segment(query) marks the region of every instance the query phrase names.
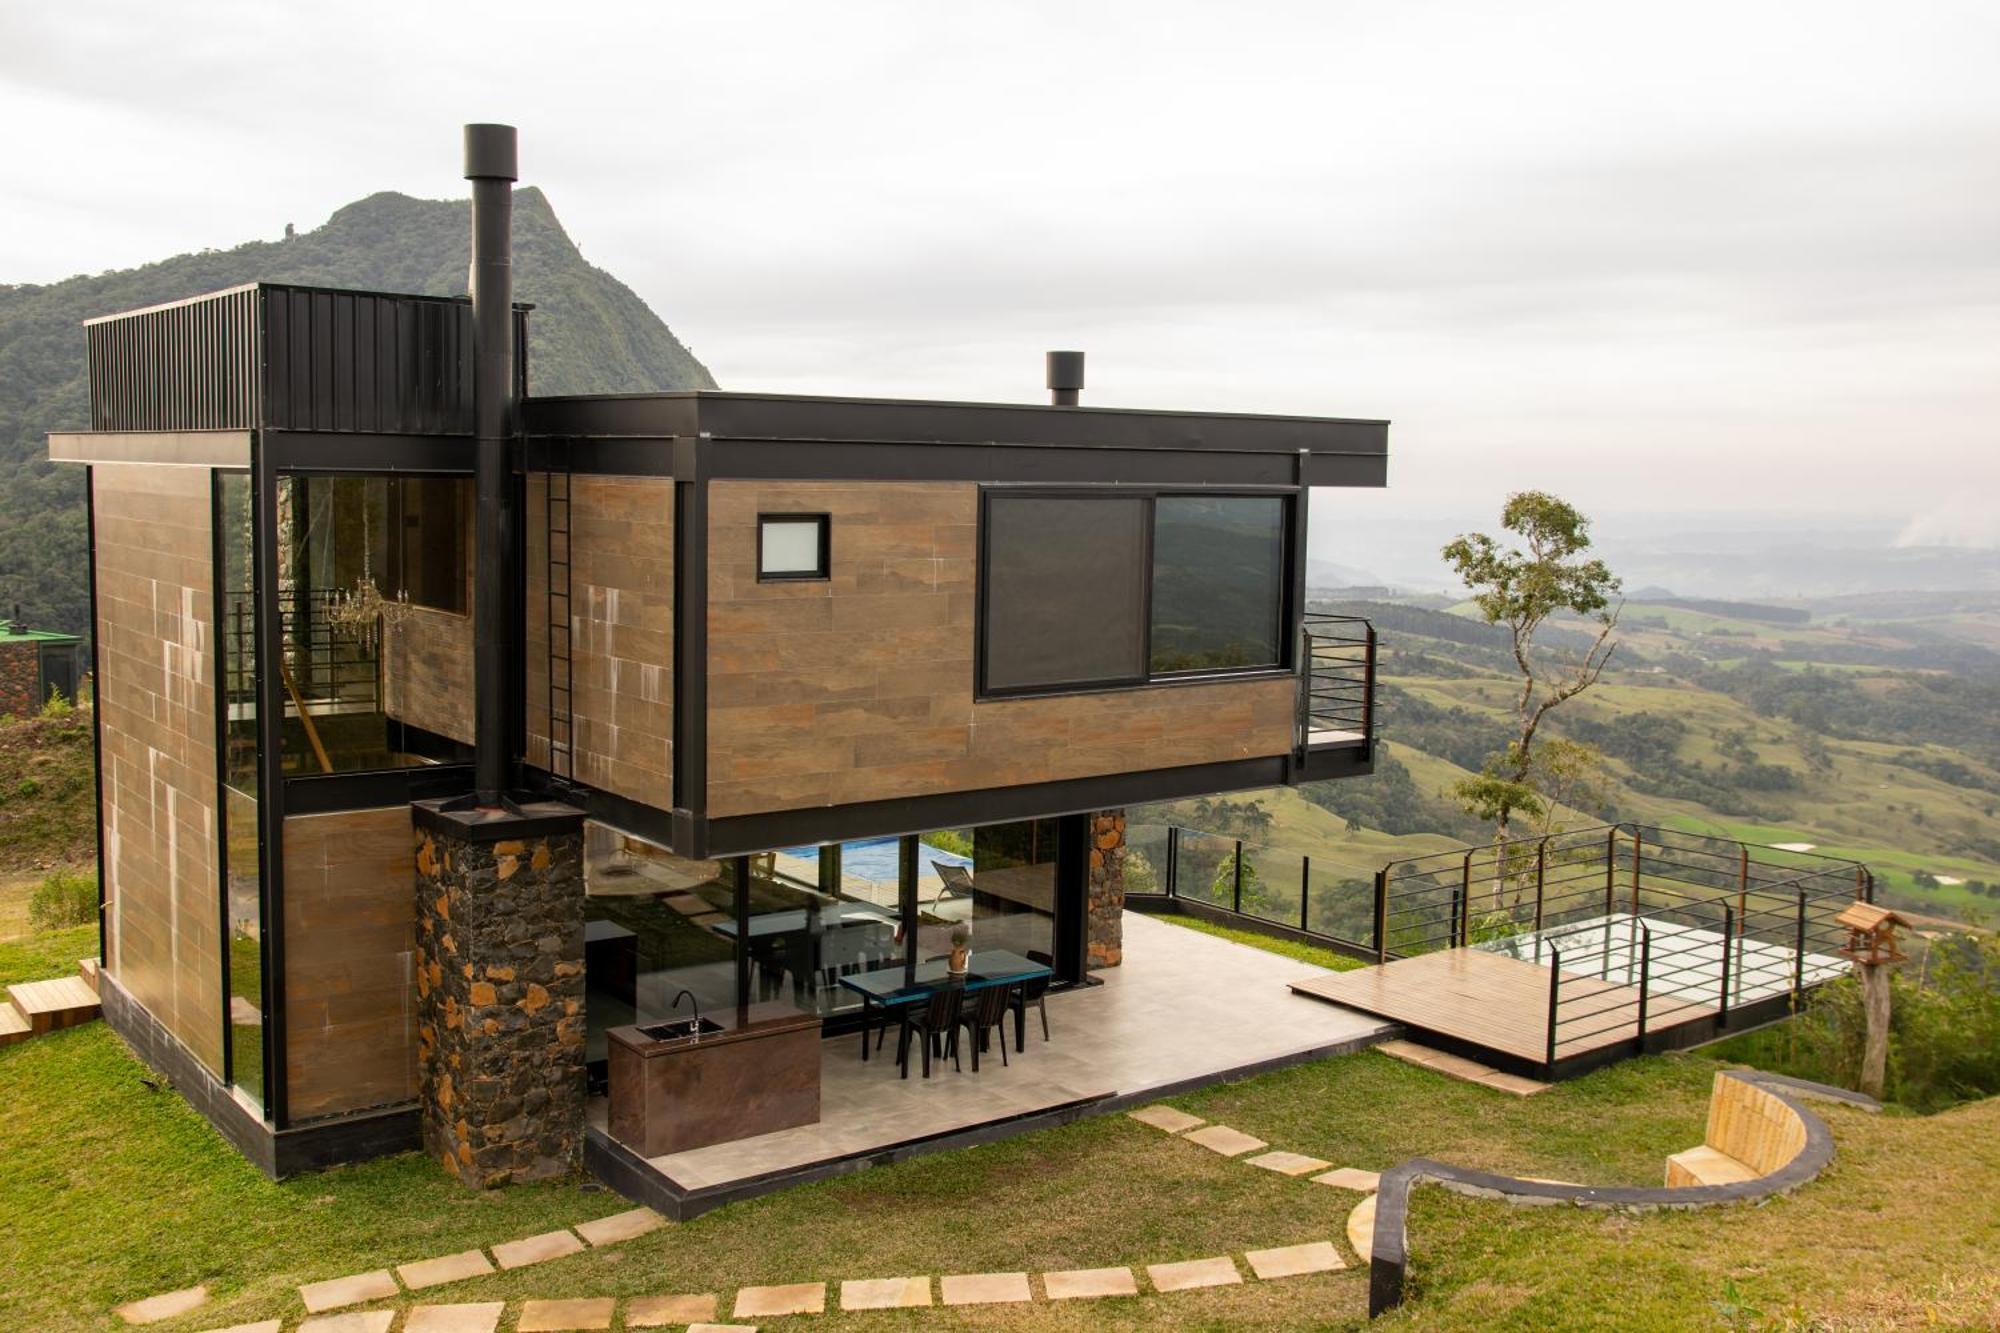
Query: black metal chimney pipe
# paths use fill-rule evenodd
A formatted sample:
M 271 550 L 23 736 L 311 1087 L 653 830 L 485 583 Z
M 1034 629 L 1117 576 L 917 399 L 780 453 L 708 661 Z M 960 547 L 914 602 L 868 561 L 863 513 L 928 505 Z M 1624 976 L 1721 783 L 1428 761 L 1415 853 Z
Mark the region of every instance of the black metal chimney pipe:
M 513 419 L 514 357 L 511 267 L 511 195 L 517 173 L 517 136 L 514 126 L 470 123 L 464 127 L 464 176 L 472 182 L 471 291 L 473 323 L 476 516 L 473 624 L 474 662 L 475 800 L 482 807 L 498 807 L 503 803 L 508 771 L 505 683 L 508 590 L 501 572 L 511 567 L 505 555 L 511 549 L 513 516 L 509 511 L 509 445 Z
M 1085 353 L 1077 350 L 1053 350 L 1046 353 L 1046 378 L 1053 406 L 1078 406 L 1080 392 L 1084 386 L 1084 369 Z

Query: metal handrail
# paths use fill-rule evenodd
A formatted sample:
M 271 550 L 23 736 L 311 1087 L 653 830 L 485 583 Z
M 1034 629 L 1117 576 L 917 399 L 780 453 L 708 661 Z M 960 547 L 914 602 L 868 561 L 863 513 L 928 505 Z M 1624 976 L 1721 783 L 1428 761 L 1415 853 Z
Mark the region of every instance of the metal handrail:
M 1298 720 L 1300 750 L 1308 749 L 1315 731 L 1360 735 L 1365 743 L 1373 743 L 1377 645 L 1376 632 L 1370 621 L 1357 617 L 1307 611 L 1302 618 L 1303 639 L 1302 672 Z

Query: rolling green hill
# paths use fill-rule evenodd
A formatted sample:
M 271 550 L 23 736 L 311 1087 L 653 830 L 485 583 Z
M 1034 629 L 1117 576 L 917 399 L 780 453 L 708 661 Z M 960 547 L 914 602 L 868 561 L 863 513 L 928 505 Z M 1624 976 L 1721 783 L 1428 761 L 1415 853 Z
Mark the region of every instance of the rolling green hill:
M 88 410 L 83 320 L 260 280 L 440 295 L 464 294 L 469 260 L 469 204 L 378 193 L 341 208 L 321 227 L 276 241 L 183 255 L 149 265 L 37 286 L 0 286 L 0 608 L 19 604 L 30 624 L 81 633 L 87 620 L 86 555 L 81 469 L 51 465 L 45 458 L 47 431 L 86 427 Z M 535 392 L 553 394 L 714 388 L 712 376 L 639 297 L 612 275 L 587 263 L 539 190 L 516 191 L 514 268 L 517 298 L 538 306 L 530 320 L 530 383 Z

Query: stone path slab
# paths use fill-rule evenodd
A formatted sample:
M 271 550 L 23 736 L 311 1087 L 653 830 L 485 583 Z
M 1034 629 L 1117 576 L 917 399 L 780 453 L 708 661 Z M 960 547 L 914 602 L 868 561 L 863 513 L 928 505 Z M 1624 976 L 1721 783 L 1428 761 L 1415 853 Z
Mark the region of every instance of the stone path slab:
M 208 1302 L 210 1296 L 206 1285 L 198 1285 L 193 1287 L 160 1294 L 118 1306 L 115 1311 L 127 1324 L 142 1325 L 160 1321 L 187 1313 Z
M 299 1290 L 307 1312 L 314 1314 L 375 1300 L 393 1298 L 401 1293 L 394 1277 L 385 1269 L 335 1279 L 301 1285 Z
M 553 1300 L 527 1300 L 516 1326 L 518 1333 L 575 1333 L 579 1331 L 609 1330 L 617 1304 L 615 1299 L 607 1297 Z
M 942 1303 L 948 1306 L 1027 1302 L 1032 1300 L 1027 1274 L 1023 1272 L 943 1276 L 940 1281 Z
M 1331 1242 L 1319 1241 L 1291 1246 L 1247 1251 L 1244 1257 L 1259 1280 L 1268 1280 L 1343 1269 L 1346 1263 Z
M 1273 1151 L 1246 1159 L 1249 1165 L 1294 1177 L 1324 1170 L 1331 1166 L 1330 1162 L 1288 1151 Z
M 1268 1144 L 1264 1141 L 1223 1125 L 1213 1125 L 1185 1134 L 1185 1139 L 1223 1155 L 1233 1157 L 1267 1148 Z
M 456 1254 L 400 1265 L 395 1271 L 405 1287 L 414 1292 L 447 1283 L 490 1274 L 494 1271 L 493 1265 L 479 1249 L 473 1249 Z
M 1379 1188 L 1379 1173 L 1350 1167 L 1342 1167 L 1315 1177 L 1313 1183 L 1321 1184 L 1370 1194 Z
M 844 1280 L 840 1287 L 840 1309 L 848 1311 L 927 1307 L 933 1303 L 930 1277 L 919 1277 L 855 1280 Z
M 623 1318 L 627 1329 L 662 1327 L 709 1322 L 715 1318 L 719 1298 L 713 1293 L 704 1293 L 633 1298 L 627 1302 Z
M 1162 1104 L 1145 1107 L 1127 1112 L 1129 1118 L 1173 1134 L 1179 1134 L 1207 1123 L 1204 1119 Z
M 281 1333 L 282 1319 L 272 1319 L 253 1323 L 235 1325 L 227 1328 L 208 1330 L 207 1333 Z
M 402 1333 L 495 1333 L 505 1309 L 505 1302 L 495 1302 L 419 1305 L 411 1309 L 403 1326 Z
M 1136 1279 L 1129 1267 L 1116 1267 L 1043 1273 L 1043 1284 L 1048 1299 L 1057 1300 L 1137 1295 Z
M 509 1270 L 544 1262 L 580 1252 L 585 1248 L 584 1243 L 568 1230 L 558 1230 L 518 1240 L 497 1244 L 492 1247 L 493 1256 L 502 1270 Z
M 1350 1244 L 1364 1264 L 1372 1261 L 1372 1242 L 1378 1195 L 1371 1193 L 1351 1211 L 1346 1226 L 1346 1233 Z
M 751 1287 L 744 1288 L 738 1291 L 733 1310 L 734 1318 L 769 1317 L 796 1314 L 821 1313 L 825 1310 L 826 1283 L 802 1283 Z
M 619 1243 L 648 1233 L 664 1225 L 666 1218 L 649 1208 L 641 1207 L 576 1225 L 572 1230 L 591 1246 L 598 1247 Z
M 1549 1084 L 1503 1072 L 1473 1060 L 1402 1039 L 1379 1043 L 1376 1049 L 1392 1057 L 1446 1076 L 1522 1097 L 1534 1095 L 1549 1089 Z
M 758 1333 L 758 1326 L 750 1325 L 731 1324 L 725 1325 L 705 1322 L 690 1325 L 686 1333 Z
M 324 1315 L 306 1319 L 299 1325 L 295 1333 L 389 1333 L 395 1315 L 395 1311 L 381 1310 Z
M 1148 1265 L 1148 1276 L 1156 1290 L 1164 1293 L 1242 1283 L 1242 1277 L 1231 1256 L 1221 1256 L 1212 1258 Z

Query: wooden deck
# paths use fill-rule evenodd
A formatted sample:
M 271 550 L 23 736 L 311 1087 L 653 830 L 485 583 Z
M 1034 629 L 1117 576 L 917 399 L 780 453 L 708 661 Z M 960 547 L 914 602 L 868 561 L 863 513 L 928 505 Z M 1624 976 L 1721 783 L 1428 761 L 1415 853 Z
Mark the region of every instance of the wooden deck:
M 1291 982 L 1291 990 L 1401 1023 L 1414 1033 L 1430 1034 L 1536 1065 L 1546 1062 L 1550 971 L 1546 967 L 1477 949 L 1461 948 L 1431 953 L 1368 968 Z M 1556 1056 L 1561 1060 L 1635 1040 L 1638 989 L 1564 971 L 1560 991 L 1562 1018 Z M 1712 1015 L 1716 1010 L 1653 992 L 1648 1003 L 1648 1032 Z

